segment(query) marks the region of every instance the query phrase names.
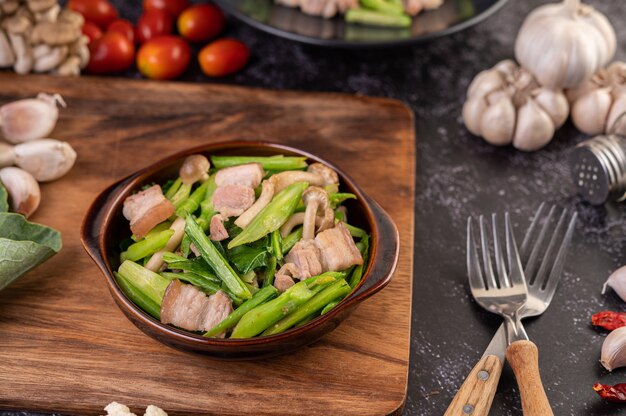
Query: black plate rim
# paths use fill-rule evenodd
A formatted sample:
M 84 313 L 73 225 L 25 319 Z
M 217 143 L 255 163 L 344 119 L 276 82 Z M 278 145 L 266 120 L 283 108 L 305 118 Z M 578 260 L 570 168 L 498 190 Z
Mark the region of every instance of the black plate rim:
M 509 0 L 498 0 L 491 6 L 483 12 L 467 20 L 443 30 L 429 33 L 413 38 L 394 41 L 366 42 L 354 42 L 342 40 L 330 40 L 307 36 L 279 29 L 256 20 L 239 10 L 227 0 L 214 0 L 218 5 L 228 13 L 247 24 L 261 31 L 271 34 L 275 36 L 310 45 L 343 49 L 370 49 L 405 46 L 423 43 L 431 40 L 451 35 L 469 28 L 485 20 L 501 9 Z

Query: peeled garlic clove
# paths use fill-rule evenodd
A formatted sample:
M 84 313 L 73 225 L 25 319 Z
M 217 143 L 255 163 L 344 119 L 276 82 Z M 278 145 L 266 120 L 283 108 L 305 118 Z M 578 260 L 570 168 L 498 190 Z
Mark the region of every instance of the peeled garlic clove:
M 626 366 L 626 327 L 620 327 L 609 334 L 604 340 L 601 351 L 601 357 L 600 362 L 609 372 L 617 368 Z
M 551 117 L 537 105 L 533 99 L 528 99 L 526 103 L 518 109 L 517 122 L 515 133 L 513 140 L 513 146 L 519 150 L 528 151 L 535 151 L 545 146 L 553 137 L 555 130 Z
M 13 146 L 5 143 L 0 142 L 0 168 L 9 166 L 13 166 L 15 158 Z
M 462 113 L 463 120 L 468 130 L 473 134 L 479 136 L 481 135 L 480 127 L 483 114 L 487 108 L 487 104 L 483 98 L 474 98 L 466 101 L 463 106 Z
M 550 116 L 554 125 L 555 129 L 557 129 L 565 123 L 569 114 L 569 104 L 565 96 L 562 92 L 541 88 L 534 97 L 535 102 Z
M 55 127 L 58 117 L 58 111 L 57 104 L 66 106 L 61 96 L 57 94 L 52 95 L 41 93 L 34 99 L 25 99 L 13 102 L 0 107 L 0 127 L 5 138 L 12 143 L 20 143 L 43 138 L 49 135 Z
M 581 97 L 573 104 L 572 111 L 572 121 L 577 128 L 586 134 L 593 135 L 604 133 L 604 129 L 613 100 L 611 95 L 609 89 L 597 89 Z
M 14 167 L 7 167 L 0 170 L 0 181 L 6 189 L 10 197 L 12 210 L 23 215 L 27 218 L 35 212 L 39 205 L 41 196 L 39 185 L 33 176 L 24 170 Z
M 505 93 L 497 94 L 496 98 L 489 98 L 489 106 L 484 112 L 481 119 L 480 130 L 485 140 L 490 143 L 496 145 L 506 145 L 511 143 L 515 126 L 515 109 L 511 100 Z
M 497 71 L 491 69 L 480 72 L 473 80 L 468 88 L 467 98 L 482 98 L 490 93 L 503 87 L 504 85 L 502 77 Z
M 71 169 L 75 162 L 76 158 L 76 153 L 68 143 L 52 139 L 43 139 L 20 144 L 14 147 L 15 161 L 16 165 L 32 174 L 37 181 L 43 182 L 55 180 L 63 176 Z
M 602 290 L 602 294 L 605 294 L 607 287 L 611 287 L 622 300 L 626 301 L 626 266 L 623 266 L 612 273 L 607 280 L 603 286 Z

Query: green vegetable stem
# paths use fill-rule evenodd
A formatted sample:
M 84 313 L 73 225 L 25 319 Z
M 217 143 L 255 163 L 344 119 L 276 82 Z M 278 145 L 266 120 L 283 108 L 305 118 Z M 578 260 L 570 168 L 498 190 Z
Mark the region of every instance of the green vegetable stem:
M 205 197 L 207 189 L 211 186 L 210 180 L 207 180 L 195 189 L 191 195 L 180 204 L 176 210 L 176 214 L 178 217 L 185 218 L 187 214 L 193 214 L 198 208 Z
M 126 260 L 121 265 L 118 271 L 119 275 L 145 296 L 160 307 L 165 291 L 170 282 L 169 280 L 158 274 L 149 270 L 138 264 L 130 260 Z
M 308 187 L 308 183 L 304 182 L 298 182 L 289 186 L 276 195 L 272 200 L 251 222 L 242 232 L 229 242 L 228 247 L 229 249 L 258 240 L 275 230 L 279 229 L 288 219 L 293 213 L 298 203 L 301 199 L 303 191 Z
M 211 161 L 214 167 L 218 169 L 250 163 L 260 163 L 264 170 L 276 171 L 295 170 L 305 169 L 307 166 L 306 157 L 287 157 L 283 155 L 275 155 L 277 156 L 264 157 L 232 156 L 212 156 Z
M 386 14 L 394 16 L 400 16 L 404 15 L 404 8 L 400 5 L 389 2 L 385 0 L 360 0 L 360 2 L 364 7 Z
M 114 272 L 117 283 L 124 293 L 129 299 L 143 310 L 155 318 L 160 320 L 160 306 L 138 289 L 127 279 L 123 277 L 120 273 Z
M 237 297 L 245 300 L 251 298 L 251 293 L 230 265 L 209 239 L 204 232 L 191 216 L 187 214 L 185 231 L 195 245 L 201 256 L 213 270 L 217 276 L 221 279 L 231 292 Z
M 136 261 L 151 255 L 162 249 L 166 245 L 170 238 L 174 234 L 174 230 L 168 229 L 151 235 L 148 235 L 143 239 L 129 246 L 127 250 L 121 253 L 121 261 L 127 260 Z
M 209 179 L 204 183 L 208 183 L 207 188 L 205 192 L 204 200 L 200 204 L 200 214 L 197 220 L 197 222 L 203 231 L 205 231 L 209 229 L 211 219 L 216 213 L 213 205 L 212 198 L 214 193 L 217 188 L 217 184 L 215 182 L 215 175 L 211 175 Z
M 299 227 L 282 240 L 282 251 L 283 255 L 287 254 L 293 247 L 296 243 L 302 239 L 303 229 L 302 227 Z
M 390 15 L 375 11 L 359 8 L 354 8 L 347 11 L 345 15 L 345 20 L 350 23 L 354 23 L 377 26 L 390 27 L 406 28 L 411 26 L 411 18 L 406 15 Z

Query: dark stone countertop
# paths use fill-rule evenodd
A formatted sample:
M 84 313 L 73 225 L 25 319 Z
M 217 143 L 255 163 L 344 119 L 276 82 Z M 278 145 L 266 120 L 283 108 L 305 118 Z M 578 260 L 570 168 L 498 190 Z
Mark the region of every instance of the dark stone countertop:
M 566 157 L 572 146 L 586 138 L 568 123 L 545 150 L 528 154 L 508 148 L 495 148 L 470 135 L 461 124 L 460 112 L 467 86 L 474 75 L 503 59 L 512 57 L 514 37 L 525 15 L 544 0 L 511 1 L 485 22 L 467 31 L 420 46 L 381 53 L 329 50 L 299 45 L 261 33 L 235 21 L 230 22 L 228 35 L 243 39 L 252 49 L 253 59 L 242 73 L 219 82 L 277 89 L 335 91 L 397 98 L 409 104 L 416 114 L 417 155 L 415 266 L 410 373 L 405 415 L 442 415 L 455 392 L 480 356 L 500 322 L 499 318 L 480 309 L 468 294 L 465 269 L 465 223 L 467 215 L 509 210 L 514 218 L 520 236 L 540 202 L 545 201 L 578 210 L 580 218 L 563 279 L 553 303 L 544 316 L 526 323 L 529 334 L 539 347 L 541 373 L 556 415 L 615 415 L 625 411 L 623 407 L 602 402 L 590 387 L 598 380 L 609 383 L 626 382 L 626 371 L 619 370 L 609 375 L 598 363 L 600 349 L 604 335 L 589 326 L 590 314 L 603 309 L 625 310 L 626 306 L 615 294 L 600 295 L 601 286 L 610 272 L 626 262 L 626 204 L 591 207 L 578 198 L 570 181 Z M 491 415 L 513 415 L 521 413 L 517 388 L 510 368 L 505 368 Z M 621 24 L 626 16 L 626 3 L 622 0 L 604 0 L 591 2 L 612 20 L 621 42 L 616 58 L 626 59 L 626 28 Z M 117 1 L 123 16 L 133 19 L 140 13 L 140 1 Z M 193 67 L 185 78 L 189 81 L 208 81 Z M 24 413 L 0 413 L 6 416 L 28 415 Z

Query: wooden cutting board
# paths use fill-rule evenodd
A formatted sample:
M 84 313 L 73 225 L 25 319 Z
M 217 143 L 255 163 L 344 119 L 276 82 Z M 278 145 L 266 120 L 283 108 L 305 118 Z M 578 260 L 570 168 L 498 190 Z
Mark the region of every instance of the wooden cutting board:
M 411 309 L 414 203 L 414 129 L 411 111 L 398 101 L 333 94 L 307 94 L 199 84 L 166 83 L 90 77 L 71 79 L 0 74 L 0 103 L 45 92 L 60 93 L 68 104 L 52 137 L 69 141 L 79 154 L 75 168 L 61 180 L 42 186 L 42 206 L 32 219 L 62 231 L 64 247 L 59 254 L 0 293 L 0 409 L 37 410 L 73 414 L 103 414 L 102 408 L 112 400 L 126 404 L 139 414 L 149 404 L 159 405 L 171 415 L 233 415 L 298 414 L 305 415 L 390 414 L 402 410 L 407 387 Z M 401 256 L 395 278 L 383 291 L 363 303 L 337 330 L 295 354 L 256 362 L 225 362 L 171 349 L 144 335 L 125 318 L 110 296 L 102 276 L 79 243 L 79 229 L 85 211 L 96 195 L 112 182 L 181 149 L 204 143 L 234 139 L 258 139 L 285 143 L 316 154 L 340 166 L 390 213 L 400 230 Z

